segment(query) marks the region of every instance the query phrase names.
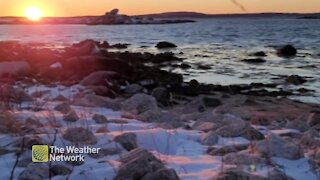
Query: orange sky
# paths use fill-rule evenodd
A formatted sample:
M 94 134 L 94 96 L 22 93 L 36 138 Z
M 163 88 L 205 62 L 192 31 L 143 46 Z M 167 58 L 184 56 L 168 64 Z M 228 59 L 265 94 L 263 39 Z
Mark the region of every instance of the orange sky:
M 114 8 L 120 8 L 121 13 L 130 15 L 139 14 L 143 14 L 159 12 L 180 11 L 195 11 L 213 14 L 230 13 L 244 13 L 241 9 L 233 4 L 231 0 L 0 0 L 0 16 L 23 16 L 25 9 L 29 6 L 38 6 L 43 12 L 44 16 L 67 16 L 90 15 L 100 15 Z M 249 13 L 262 12 L 320 12 L 320 0 L 238 0 L 247 10 Z

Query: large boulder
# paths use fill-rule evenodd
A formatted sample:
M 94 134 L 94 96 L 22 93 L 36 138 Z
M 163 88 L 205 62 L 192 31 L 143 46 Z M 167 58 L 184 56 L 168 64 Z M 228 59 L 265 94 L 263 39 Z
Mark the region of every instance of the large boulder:
M 288 159 L 296 160 L 297 159 L 303 158 L 304 156 L 302 149 L 300 146 L 294 143 L 286 141 L 286 140 L 279 136 L 275 134 L 271 134 L 264 140 L 255 142 L 253 146 L 254 150 L 259 153 L 267 157 L 273 157 L 271 156 L 282 157 Z
M 284 46 L 283 46 L 277 49 L 277 55 L 281 57 L 291 57 L 296 55 L 297 54 L 297 50 L 294 46 L 290 45 L 286 45 Z
M 156 48 L 160 49 L 169 48 L 173 48 L 178 47 L 176 45 L 170 42 L 162 41 L 158 43 L 157 42 Z
M 129 151 L 134 149 L 138 147 L 137 142 L 137 138 L 136 134 L 132 133 L 125 133 L 115 137 L 114 140 L 116 142 L 117 142 L 122 145 L 125 149 Z
M 31 69 L 31 68 L 30 64 L 24 61 L 13 61 L 11 62 L 0 62 L 0 76 L 4 76 L 4 75 L 8 76 L 12 76 L 23 75 L 30 73 Z
M 124 111 L 130 112 L 134 114 L 140 114 L 149 110 L 155 110 L 158 108 L 156 99 L 152 96 L 140 93 L 141 94 L 137 94 L 128 99 L 123 102 L 123 106 L 122 106 Z

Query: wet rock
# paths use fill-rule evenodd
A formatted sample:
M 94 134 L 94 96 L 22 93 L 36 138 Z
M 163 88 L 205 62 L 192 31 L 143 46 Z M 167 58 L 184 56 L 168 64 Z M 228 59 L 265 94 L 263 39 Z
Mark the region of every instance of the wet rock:
M 102 107 L 109 108 L 113 110 L 120 110 L 121 105 L 119 101 L 115 99 L 109 99 L 111 98 L 95 95 L 87 95 L 82 98 L 76 98 L 74 104 L 76 105 L 90 107 Z
M 249 140 L 259 140 L 264 139 L 264 135 L 257 130 L 250 126 L 250 124 L 245 122 L 236 122 L 233 124 L 226 125 L 216 130 L 216 131 L 220 136 L 225 137 L 236 137 L 241 136 L 246 138 Z
M 251 63 L 262 63 L 266 62 L 266 60 L 261 58 L 252 58 L 250 59 L 245 59 L 241 60 L 244 62 Z
M 151 62 L 156 63 L 172 62 L 173 61 L 181 61 L 182 59 L 175 57 L 173 53 L 171 52 L 163 52 L 165 53 L 160 53 L 154 56 L 151 60 Z
M 302 77 L 301 77 L 297 75 L 292 75 L 286 78 L 286 82 L 292 84 L 296 85 L 300 85 L 308 81 Z
M 49 174 L 50 170 L 48 165 L 45 163 L 30 163 L 27 167 L 19 176 L 19 180 L 31 180 L 29 179 L 36 180 L 41 180 L 49 178 Z
M 270 134 L 265 140 L 259 141 L 256 142 L 253 147 L 257 152 L 267 157 L 273 157 L 271 156 L 282 157 L 288 159 L 296 160 L 297 159 L 303 158 L 304 156 L 303 152 L 300 146 L 291 142 L 287 142 L 286 140 L 275 134 Z
M 166 106 L 170 105 L 171 96 L 167 89 L 162 87 L 160 87 L 153 89 L 153 90 L 151 94 L 161 105 Z
M 310 114 L 308 118 L 307 122 L 310 127 L 312 127 L 316 125 L 320 124 L 320 112 L 314 112 Z
M 218 143 L 219 137 L 214 131 L 210 131 L 201 138 L 201 143 L 205 145 L 212 146 Z
M 263 57 L 267 56 L 267 54 L 266 53 L 262 51 L 259 51 L 251 54 L 252 56 Z
M 128 85 L 125 89 L 124 92 L 128 94 L 135 94 L 139 93 L 143 91 L 143 87 L 138 84 L 132 84 Z
M 80 127 L 72 127 L 74 128 L 69 128 L 63 132 L 63 133 L 62 137 L 65 139 L 74 143 L 87 144 L 96 144 L 98 140 L 97 139 L 91 131 L 87 129 Z
M 277 48 L 277 55 L 281 57 L 291 57 L 296 55 L 297 54 L 297 50 L 294 46 L 290 45 L 286 45 L 282 47 L 281 46 L 278 50 Z
M 239 153 L 232 153 L 226 154 L 223 158 L 223 162 L 227 164 L 236 164 L 247 165 L 258 164 L 262 164 L 267 162 L 267 160 L 263 158 L 258 155 L 250 154 L 242 152 L 237 152 Z
M 52 171 L 53 176 L 64 175 L 66 175 L 71 174 L 72 170 L 67 167 L 63 165 L 52 165 L 52 167 L 50 169 L 51 173 Z
M 94 114 L 93 118 L 92 118 L 96 123 L 101 124 L 109 122 L 108 121 L 108 120 L 105 116 L 98 114 Z
M 141 94 L 137 94 L 128 99 L 123 102 L 123 110 L 126 111 L 130 112 L 134 114 L 140 114 L 149 110 L 155 110 L 158 108 L 156 99 L 152 96 L 140 93 Z
M 229 145 L 231 146 L 215 147 L 209 147 L 207 151 L 208 154 L 214 156 L 223 156 L 230 153 L 234 153 L 244 150 L 248 148 L 248 145 Z
M 63 116 L 63 119 L 66 121 L 71 122 L 75 122 L 79 120 L 80 119 L 76 112 L 73 110 L 71 110 Z
M 13 61 L 9 62 L 0 62 L 0 76 L 11 76 L 26 75 L 30 73 L 31 72 L 31 68 L 30 64 L 24 61 Z
M 61 113 L 66 114 L 72 110 L 72 109 L 69 104 L 70 103 L 60 103 L 62 104 L 58 104 L 58 105 L 54 107 L 54 110 L 61 112 Z
M 117 142 L 123 146 L 126 150 L 130 151 L 138 147 L 137 142 L 137 138 L 136 134 L 132 133 L 125 133 L 115 137 L 114 140 L 116 142 Z
M 159 42 L 156 46 L 156 48 L 160 49 L 169 48 L 173 48 L 178 47 L 174 44 L 169 42 L 163 41 L 161 42 Z

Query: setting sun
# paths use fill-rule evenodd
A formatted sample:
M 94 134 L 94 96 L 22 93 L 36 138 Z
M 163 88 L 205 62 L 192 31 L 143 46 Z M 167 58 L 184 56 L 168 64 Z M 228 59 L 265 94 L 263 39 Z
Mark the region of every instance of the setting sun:
M 25 14 L 26 18 L 27 18 L 32 21 L 39 21 L 41 19 L 42 15 L 42 13 L 40 9 L 36 7 L 29 7 L 25 10 Z

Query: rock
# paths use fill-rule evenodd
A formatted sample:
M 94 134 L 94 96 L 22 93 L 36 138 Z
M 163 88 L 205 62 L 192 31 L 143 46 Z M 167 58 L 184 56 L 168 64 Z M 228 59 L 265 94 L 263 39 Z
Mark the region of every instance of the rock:
M 64 56 L 70 57 L 74 57 L 90 55 L 97 55 L 101 54 L 101 52 L 98 46 L 98 43 L 92 40 L 85 40 L 80 42 L 76 44 L 74 44 L 69 48 L 66 49 L 66 55 Z
M 204 132 L 208 132 L 212 130 L 216 130 L 219 126 L 218 124 L 212 122 L 198 121 L 193 125 L 193 127 L 192 128 L 196 130 L 202 131 Z
M 13 61 L 9 62 L 0 62 L 0 76 L 11 76 L 26 75 L 30 73 L 31 72 L 31 68 L 30 64 L 24 61 Z
M 4 134 L 11 133 L 18 134 L 16 133 L 21 133 L 22 127 L 22 126 L 21 122 L 16 119 L 13 114 L 9 112 L 4 111 L 0 113 L 0 133 Z
M 309 125 L 303 120 L 299 119 L 295 119 L 295 120 L 287 122 L 286 127 L 286 128 L 291 129 L 296 129 L 300 131 L 300 132 L 304 132 L 308 130 L 309 129 Z
M 49 171 L 50 173 L 49 166 L 45 163 L 30 163 L 23 171 L 19 176 L 19 180 L 41 180 L 49 178 Z
M 106 85 L 107 80 L 112 77 L 116 75 L 117 73 L 109 71 L 98 71 L 94 72 L 85 77 L 79 84 L 84 86 L 95 85 Z
M 281 57 L 291 57 L 296 55 L 297 53 L 297 52 L 296 48 L 291 45 L 286 45 L 282 47 L 281 46 L 278 50 L 277 48 L 277 55 Z
M 310 155 L 309 162 L 312 168 L 315 173 L 319 173 L 320 171 L 320 149 L 318 146 L 316 150 L 315 148 Z
M 94 114 L 93 118 L 91 119 L 95 120 L 96 123 L 101 124 L 109 122 L 108 121 L 108 120 L 105 116 L 98 114 Z
M 219 173 L 217 177 L 213 178 L 213 180 L 266 180 L 269 178 L 266 178 L 256 175 L 248 173 L 240 169 L 233 168 L 224 171 L 220 173 Z
M 72 110 L 72 109 L 69 104 L 70 103 L 60 103 L 62 104 L 58 104 L 58 105 L 54 107 L 54 110 L 61 112 L 61 113 L 66 114 Z
M 248 148 L 248 145 L 228 145 L 230 146 L 216 147 L 209 147 L 207 151 L 208 154 L 214 156 L 223 156 L 230 153 L 234 153 L 244 150 Z
M 117 142 L 123 146 L 126 150 L 130 151 L 138 147 L 137 142 L 137 138 L 136 134 L 132 133 L 126 133 L 119 135 L 114 138 L 114 141 Z
M 308 81 L 302 77 L 301 77 L 297 75 L 292 75 L 286 78 L 286 82 L 292 84 L 296 85 L 300 85 Z
M 181 59 L 174 56 L 175 55 L 171 52 L 163 52 L 165 53 L 160 53 L 154 56 L 151 60 L 151 62 L 156 63 L 172 62 L 173 61 L 181 61 Z
M 115 44 L 109 47 L 112 48 L 120 49 L 124 49 L 129 48 L 127 47 L 131 44 L 124 44 L 119 43 Z
M 52 171 L 53 176 L 64 175 L 66 175 L 71 174 L 72 170 L 68 168 L 63 165 L 52 165 L 52 167 L 50 169 L 51 173 Z
M 315 148 L 320 146 L 320 136 L 319 132 L 320 128 L 319 129 L 315 129 L 311 128 L 311 129 L 305 132 L 300 139 L 300 144 L 306 147 L 307 148 Z
M 74 104 L 76 105 L 90 107 L 102 107 L 109 108 L 113 110 L 120 110 L 121 105 L 119 101 L 115 99 L 109 99 L 111 98 L 95 95 L 87 95 L 82 98 L 76 98 Z
M 134 114 L 140 114 L 149 110 L 155 110 L 158 108 L 156 99 L 152 96 L 140 93 L 141 94 L 136 94 L 130 98 L 124 101 L 122 106 L 124 111 L 126 111 L 130 112 Z
M 14 142 L 14 144 L 15 146 L 20 148 L 21 150 L 30 149 L 31 149 L 33 145 L 37 145 L 41 144 L 45 145 L 47 143 L 43 142 L 43 140 L 38 136 L 23 136 L 25 137 L 21 137 Z
M 308 118 L 307 122 L 310 127 L 312 127 L 316 125 L 320 124 L 320 112 L 314 112 L 310 114 Z
M 267 160 L 263 158 L 258 155 L 245 153 L 241 152 L 237 152 L 239 153 L 232 153 L 226 154 L 223 158 L 223 162 L 227 164 L 245 165 L 262 164 L 266 163 L 267 161 Z
M 79 120 L 79 118 L 77 114 L 74 110 L 71 110 L 63 116 L 63 119 L 66 121 L 71 122 L 75 122 Z
M 138 84 L 132 84 L 128 85 L 125 89 L 124 92 L 128 94 L 134 94 L 141 93 L 143 91 L 143 87 Z
M 212 146 L 218 143 L 219 137 L 214 131 L 210 131 L 201 138 L 201 143 L 205 145 Z
M 197 68 L 200 70 L 208 70 L 212 69 L 212 67 L 208 65 L 200 64 L 200 66 L 199 64 Z
M 120 160 L 121 160 L 122 164 L 121 164 L 117 173 L 116 180 L 137 179 L 144 179 L 142 180 L 151 179 L 156 179 L 161 178 L 158 180 L 162 179 L 171 178 L 176 178 L 176 177 L 172 171 L 173 170 L 166 169 L 162 162 L 156 158 L 153 154 L 143 149 L 137 148 L 123 155 L 122 156 Z M 171 179 L 174 180 L 176 179 Z
M 235 123 L 223 126 L 215 131 L 221 136 L 224 137 L 236 137 L 241 136 L 246 138 L 249 140 L 259 140 L 264 139 L 264 135 L 257 130 L 250 126 L 250 124 L 245 122 L 235 122 Z
M 98 140 L 97 139 L 92 132 L 87 129 L 80 127 L 72 127 L 74 128 L 69 128 L 63 132 L 63 133 L 62 137 L 65 139 L 74 143 L 87 144 L 96 144 Z
M 108 14 L 108 15 L 113 16 L 117 16 L 119 11 L 119 9 L 115 9 L 111 10 Z
M 181 69 L 187 69 L 191 68 L 191 65 L 184 63 L 183 62 L 180 66 Z
M 99 151 L 99 153 L 91 154 L 89 154 L 90 157 L 98 159 L 101 158 L 112 155 L 119 154 L 121 151 L 121 149 L 117 148 L 101 148 Z
M 62 95 L 60 95 L 56 96 L 53 100 L 54 101 L 67 101 L 68 99 Z
M 87 89 L 93 91 L 95 95 L 103 96 L 112 98 L 116 97 L 116 92 L 106 86 L 93 86 L 89 85 L 91 86 L 87 86 Z
M 169 48 L 174 48 L 178 47 L 174 44 L 169 42 L 163 41 L 161 42 L 159 42 L 156 46 L 156 48 L 160 49 Z
M 279 136 L 275 134 L 270 134 L 265 140 L 259 141 L 256 142 L 253 147 L 255 151 L 267 157 L 271 157 L 273 156 L 286 158 L 287 159 L 296 160 L 304 157 L 303 151 L 299 145 L 289 142 Z
M 266 62 L 266 60 L 261 58 L 257 58 L 251 59 L 253 58 L 249 59 L 245 59 L 241 60 L 244 62 L 251 63 L 262 63 Z
M 214 108 L 218 106 L 222 105 L 222 102 L 218 99 L 206 97 L 203 97 L 203 101 L 205 106 L 207 107 L 211 107 Z
M 286 173 L 278 169 L 274 168 L 272 168 L 268 173 L 268 178 L 274 180 L 294 180 L 294 179 L 286 175 Z
M 165 88 L 160 87 L 153 89 L 153 90 L 151 94 L 161 105 L 166 106 L 170 105 L 171 96 L 167 89 Z
M 155 172 L 151 173 L 148 174 L 144 176 L 141 180 L 178 180 L 180 179 L 175 171 L 176 170 L 164 168 L 162 169 L 160 169 Z
M 149 110 L 145 112 L 140 114 L 137 118 L 142 121 L 156 123 L 162 123 L 173 124 L 174 122 L 178 122 L 178 124 L 181 120 L 179 114 L 176 113 L 172 111 L 162 111 L 159 109 L 155 109 L 157 110 Z
M 261 51 L 257 51 L 259 52 L 256 52 L 250 55 L 253 55 L 251 56 L 263 57 L 267 56 L 265 52 Z

